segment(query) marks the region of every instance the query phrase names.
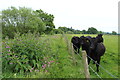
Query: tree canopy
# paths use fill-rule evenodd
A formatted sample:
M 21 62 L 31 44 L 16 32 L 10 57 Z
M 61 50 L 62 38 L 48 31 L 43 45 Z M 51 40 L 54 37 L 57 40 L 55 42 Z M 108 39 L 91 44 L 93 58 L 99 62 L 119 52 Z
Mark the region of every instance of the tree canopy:
M 53 28 L 55 28 L 53 21 L 54 20 L 54 16 L 50 14 L 46 13 L 41 10 L 39 10 L 33 11 L 32 9 L 23 7 L 19 7 L 19 9 L 18 9 L 14 7 L 10 7 L 7 9 L 2 11 L 2 20 L 3 38 L 6 36 L 8 36 L 10 38 L 14 38 L 15 33 L 19 32 L 21 35 L 25 33 L 32 32 L 30 33 L 39 32 L 40 34 L 42 33 L 46 31 L 46 32 L 50 32 Z
M 45 32 L 47 33 L 51 33 L 49 32 L 53 30 L 54 27 L 55 29 L 55 26 L 53 22 L 54 20 L 54 16 L 51 14 L 47 14 L 49 13 L 44 12 L 40 9 L 41 10 L 36 10 L 37 13 L 40 19 L 45 23 L 46 28 Z
M 112 30 L 112 34 L 115 35 L 118 33 L 114 31 L 113 32 Z
M 96 28 L 92 27 L 88 28 L 88 29 L 87 33 L 90 34 L 97 34 L 98 32 Z

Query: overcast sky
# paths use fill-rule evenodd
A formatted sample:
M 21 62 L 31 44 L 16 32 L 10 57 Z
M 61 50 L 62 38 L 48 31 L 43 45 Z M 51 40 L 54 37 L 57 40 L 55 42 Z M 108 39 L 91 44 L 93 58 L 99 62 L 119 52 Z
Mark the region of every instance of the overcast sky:
M 46 12 L 54 15 L 55 19 L 54 18 L 54 23 L 57 29 L 60 26 L 72 27 L 74 29 L 83 30 L 83 29 L 87 30 L 90 27 L 94 27 L 98 30 L 101 31 L 110 32 L 114 31 L 118 32 L 118 1 L 120 0 L 0 0 L 0 11 L 3 11 L 1 10 L 6 9 L 11 6 L 20 7 L 25 7 L 32 8 L 34 10 L 41 9 Z

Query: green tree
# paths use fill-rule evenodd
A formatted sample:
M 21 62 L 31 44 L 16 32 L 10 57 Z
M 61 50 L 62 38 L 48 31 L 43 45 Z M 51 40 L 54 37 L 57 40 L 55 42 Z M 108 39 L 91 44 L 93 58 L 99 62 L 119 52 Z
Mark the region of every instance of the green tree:
M 46 28 L 45 33 L 49 34 L 55 27 L 54 22 L 53 24 L 54 18 L 55 17 L 51 14 L 49 14 L 40 9 L 41 10 L 36 10 L 37 14 L 38 14 L 40 19 L 45 23 Z
M 82 32 L 79 30 L 74 30 L 74 34 L 80 34 Z
M 112 30 L 112 34 L 115 35 L 118 33 L 114 31 L 113 32 Z
M 102 31 L 98 31 L 98 34 L 103 34 L 103 32 Z
M 45 26 L 44 22 L 39 18 L 37 13 L 31 9 L 30 8 L 20 7 L 18 8 L 20 9 L 18 9 L 14 7 L 11 7 L 7 9 L 2 11 L 2 20 L 3 34 L 4 36 L 2 37 L 8 36 L 10 38 L 14 38 L 14 33 L 19 32 L 21 34 L 27 33 L 29 31 L 33 33 L 33 32 L 37 32 L 41 33 L 46 29 Z
M 96 28 L 92 27 L 88 28 L 88 29 L 87 33 L 90 34 L 97 34 L 98 32 Z
M 65 33 L 69 34 L 73 34 L 73 32 L 72 31 L 68 31 Z
M 68 28 L 66 27 L 59 27 L 58 29 L 62 30 L 65 34 L 68 30 Z
M 62 34 L 64 32 L 60 29 L 55 29 L 53 30 L 55 34 Z
M 87 34 L 87 31 L 86 30 L 82 30 L 82 34 Z

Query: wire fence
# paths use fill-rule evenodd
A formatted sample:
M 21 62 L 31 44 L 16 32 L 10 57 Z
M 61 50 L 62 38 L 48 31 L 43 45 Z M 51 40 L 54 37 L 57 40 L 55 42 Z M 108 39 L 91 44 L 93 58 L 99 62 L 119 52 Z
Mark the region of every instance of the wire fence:
M 102 80 L 103 80 L 99 74 L 98 76 L 98 73 L 90 66 L 89 66 L 92 71 Z
M 114 78 L 118 78 L 117 77 L 112 74 L 102 66 L 99 64 L 89 56 L 87 54 L 87 58 L 88 57 L 98 65 L 107 73 L 112 77 Z M 95 72 L 95 71 L 89 64 L 90 69 L 102 80 L 103 80 L 100 76 L 100 74 L 99 76 L 97 72 Z M 80 56 L 80 58 L 82 58 L 78 52 L 75 50 L 74 51 L 74 52 L 78 53 L 76 54 Z M 74 45 L 78 50 L 78 47 L 72 43 L 72 45 Z M 118 80 L 120 79 L 116 79 Z
M 104 80 L 99 76 L 101 75 L 97 75 L 99 74 L 93 70 L 92 67 L 89 66 L 90 68 L 98 77 L 99 78 L 102 80 Z M 80 58 L 81 59 L 82 59 L 81 55 L 75 50 L 73 49 L 76 54 L 77 52 L 77 54 Z M 72 43 L 71 47 L 72 46 L 74 45 L 78 50 L 78 47 Z M 67 41 L 68 41 L 68 40 L 67 39 Z
M 120 80 L 120 79 L 118 79 L 116 76 L 112 74 L 102 66 L 99 64 L 89 56 L 87 54 L 88 59 L 89 58 L 102 68 L 102 69 L 112 77 L 115 78 L 117 78 L 117 79 L 115 80 L 119 80 Z M 89 68 L 102 80 L 103 80 L 99 74 L 98 76 L 98 74 L 89 64 Z M 76 52 L 78 56 L 82 59 L 81 55 L 75 50 L 73 48 L 74 52 Z M 72 43 L 72 45 L 68 44 L 71 46 L 75 45 L 74 46 L 78 49 L 79 49 L 77 46 Z M 63 33 L 63 35 L 67 40 L 68 41 L 69 41 L 65 35 Z
M 95 70 L 89 65 L 90 68 L 98 77 L 99 78 L 102 80 L 103 80 L 100 76 L 100 74 L 99 76 L 97 72 L 95 72 Z M 82 59 L 81 55 L 80 54 L 76 54 L 81 58 Z M 75 49 L 74 51 L 78 53 Z

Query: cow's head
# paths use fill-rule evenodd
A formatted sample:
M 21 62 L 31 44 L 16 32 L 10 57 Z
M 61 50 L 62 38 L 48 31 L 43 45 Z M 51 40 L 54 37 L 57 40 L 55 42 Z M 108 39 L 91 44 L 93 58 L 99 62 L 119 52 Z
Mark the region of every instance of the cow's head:
M 72 43 L 76 44 L 80 43 L 80 40 L 79 42 L 80 38 L 76 36 L 74 36 L 71 40 Z
M 91 40 L 90 45 L 90 49 L 94 50 L 96 48 L 98 41 L 97 43 L 97 38 L 93 37 Z
M 96 37 L 98 43 L 103 42 L 103 36 L 102 38 L 103 35 L 102 34 L 98 34 Z
M 97 36 L 92 38 L 91 40 L 90 49 L 94 50 L 97 46 L 97 44 L 103 42 L 103 39 L 102 34 L 98 34 Z
M 82 36 L 81 35 L 80 40 L 81 45 L 84 45 L 89 43 L 90 42 L 89 38 Z

